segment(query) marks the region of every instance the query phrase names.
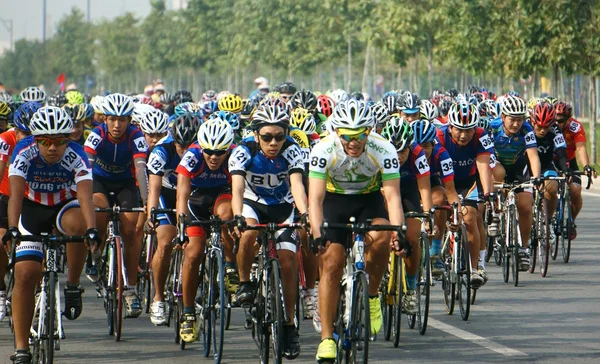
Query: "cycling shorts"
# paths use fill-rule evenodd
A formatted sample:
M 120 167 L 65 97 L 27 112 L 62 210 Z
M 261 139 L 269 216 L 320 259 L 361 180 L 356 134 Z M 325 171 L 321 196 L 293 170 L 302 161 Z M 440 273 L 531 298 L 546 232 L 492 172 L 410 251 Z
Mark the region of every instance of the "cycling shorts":
M 231 200 L 231 190 L 229 186 L 222 186 L 217 188 L 207 189 L 197 189 L 191 192 L 188 202 L 188 208 L 190 212 L 190 218 L 197 220 L 208 220 L 213 213 L 216 204 L 222 201 Z M 206 232 L 204 228 L 197 226 L 189 227 L 186 230 L 187 235 L 193 237 L 206 237 Z
M 0 194 L 0 228 L 7 229 L 8 227 L 8 216 L 7 212 L 8 202 L 9 197 L 4 195 Z
M 323 204 L 323 215 L 324 221 L 332 223 L 344 223 L 349 222 L 350 217 L 355 217 L 357 222 L 364 222 L 377 218 L 388 219 L 388 214 L 383 195 L 378 191 L 366 194 L 358 194 L 348 195 L 326 192 Z M 345 230 L 329 229 L 325 232 L 327 239 L 334 243 L 342 244 L 347 249 L 351 243 L 352 232 Z
M 456 183 L 455 187 L 458 194 L 463 197 L 462 205 L 477 208 L 480 197 L 479 195 L 482 190 L 481 183 L 478 177 L 474 181 L 470 180 L 460 181 L 455 181 Z
M 109 207 L 115 201 L 121 208 L 132 208 L 141 207 L 139 192 L 135 179 L 127 179 L 118 181 L 110 180 L 94 175 L 93 178 L 93 193 L 100 193 L 106 196 L 106 197 L 109 202 Z M 110 192 L 114 193 L 114 198 L 110 197 Z
M 176 206 L 176 191 L 168 188 L 162 187 L 159 199 L 158 209 L 174 209 Z M 161 213 L 157 214 L 158 226 L 169 225 L 176 225 L 177 219 L 174 212 L 167 213 Z
M 285 203 L 273 205 L 265 205 L 244 198 L 242 213 L 242 216 L 247 219 L 254 219 L 259 223 L 267 223 L 271 222 L 275 223 L 290 224 L 294 222 L 294 212 L 293 205 L 289 203 Z M 296 253 L 298 239 L 296 229 L 280 229 L 275 234 L 277 250 L 287 250 Z
M 568 162 L 568 164 L 569 170 L 574 171 L 579 171 L 578 165 L 577 162 L 575 158 L 574 158 Z M 572 177 L 572 181 L 571 183 L 581 187 L 582 183 L 582 181 L 581 176 L 577 175 L 573 175 Z
M 413 183 L 407 184 L 401 184 L 400 193 L 401 191 L 401 200 L 404 213 L 405 212 L 422 212 L 420 193 L 415 180 Z
M 531 179 L 531 175 L 528 165 L 523 166 L 515 165 L 511 166 L 504 166 L 506 171 L 505 180 L 506 183 L 523 183 L 527 182 Z M 528 193 L 533 193 L 532 188 L 519 188 L 515 189 L 515 193 L 527 192 Z
M 61 234 L 67 235 L 62 226 L 61 221 L 64 214 L 68 209 L 80 207 L 77 199 L 72 199 L 60 204 L 52 206 L 48 206 L 36 203 L 24 198 L 22 207 L 22 211 L 18 226 L 19 230 L 22 235 L 40 235 L 43 233 L 52 234 L 55 227 Z M 16 261 L 36 261 L 41 263 L 44 259 L 43 244 L 40 242 L 30 242 L 22 241 L 16 248 Z

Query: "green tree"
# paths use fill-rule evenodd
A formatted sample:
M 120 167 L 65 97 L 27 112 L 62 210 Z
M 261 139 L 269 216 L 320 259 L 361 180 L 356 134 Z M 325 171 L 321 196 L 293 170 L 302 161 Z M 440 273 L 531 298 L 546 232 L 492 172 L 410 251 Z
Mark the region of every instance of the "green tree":
M 7 87 L 14 88 L 18 90 L 31 86 L 46 82 L 48 79 L 45 71 L 46 65 L 45 47 L 38 41 L 33 41 L 21 39 L 14 43 L 14 50 L 7 51 L 0 59 L 0 78 Z
M 111 21 L 106 20 L 96 26 L 97 30 L 96 54 L 99 68 L 108 73 L 113 73 L 116 75 L 122 75 L 128 72 L 132 72 L 137 67 L 137 56 L 140 46 L 140 33 L 137 25 L 139 21 L 130 12 Z

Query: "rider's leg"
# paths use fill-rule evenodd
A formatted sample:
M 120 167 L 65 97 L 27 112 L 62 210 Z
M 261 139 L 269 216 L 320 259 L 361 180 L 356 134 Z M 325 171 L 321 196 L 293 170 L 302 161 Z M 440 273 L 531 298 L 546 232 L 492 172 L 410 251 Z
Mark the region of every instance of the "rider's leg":
M 544 193 L 544 197 L 547 202 L 547 218 L 550 220 L 554 214 L 558 203 L 558 198 L 557 194 L 558 186 L 558 182 L 553 180 L 545 181 Z
M 519 218 L 519 228 L 521 235 L 522 244 L 523 248 L 529 248 L 531 234 L 532 224 L 532 209 L 533 197 L 531 192 L 519 192 L 516 201 Z
M 321 256 L 320 262 L 321 266 L 319 288 L 319 310 L 322 328 L 321 335 L 322 339 L 333 337 L 333 326 L 340 296 L 340 283 L 345 263 L 345 247 L 340 244 L 334 243 L 329 245 Z
M 169 268 L 170 258 L 172 250 L 172 241 L 176 234 L 176 229 L 175 225 L 165 224 L 157 227 L 156 230 L 156 234 L 157 246 L 152 259 L 152 266 L 155 292 L 154 299 L 155 302 L 159 302 L 164 301 L 164 290 Z
M 18 304 L 13 304 L 12 308 L 13 326 L 15 338 L 15 345 L 16 349 L 25 349 L 29 348 L 29 335 L 34 313 L 35 301 L 34 295 L 36 288 L 40 281 L 42 276 L 42 267 L 40 261 L 27 260 L 15 263 L 14 273 L 15 283 L 12 294 L 12 302 L 18 302 Z

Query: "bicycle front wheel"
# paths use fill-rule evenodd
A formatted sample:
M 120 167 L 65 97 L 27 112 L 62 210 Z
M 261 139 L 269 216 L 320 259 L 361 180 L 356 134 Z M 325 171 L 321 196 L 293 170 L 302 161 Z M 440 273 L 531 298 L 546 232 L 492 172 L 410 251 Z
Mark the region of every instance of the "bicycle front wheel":
M 460 238 L 459 243 L 455 245 L 455 249 L 458 249 L 458 260 L 454 263 L 458 265 L 458 281 L 457 294 L 461 316 L 464 321 L 468 320 L 470 312 L 471 298 L 471 286 L 470 282 L 471 270 L 471 261 L 469 252 L 468 241 L 465 227 L 463 226 L 460 232 Z
M 267 271 L 266 307 L 265 316 L 263 322 L 265 333 L 265 337 L 262 344 L 265 355 L 263 355 L 263 362 L 268 361 L 269 356 L 268 354 L 270 344 L 272 346 L 273 354 L 273 359 L 276 364 L 281 364 L 283 355 L 282 341 L 284 313 L 283 310 L 283 299 L 281 281 L 281 273 L 279 264 L 277 260 L 271 259 Z M 270 335 L 271 344 L 268 339 Z
M 117 342 L 120 341 L 122 330 L 123 315 L 124 295 L 123 267 L 123 248 L 122 241 L 120 237 L 114 237 L 114 244 L 116 248 L 115 264 L 116 270 L 116 300 L 115 327 L 115 339 Z
M 448 230 L 444 238 L 444 247 L 442 251 L 442 260 L 444 264 L 444 270 L 442 278 L 442 285 L 445 308 L 448 314 L 452 315 L 454 311 L 456 292 L 456 282 L 454 278 L 453 259 L 453 250 L 455 247 L 454 239 L 461 233 L 454 234 Z
M 350 350 L 346 351 L 346 363 L 368 363 L 368 349 L 370 337 L 370 316 L 369 297 L 367 279 L 365 272 L 355 272 L 356 276 L 354 282 L 353 296 L 352 296 L 350 312 L 350 321 L 348 324 L 350 334 L 351 346 Z
M 511 268 L 512 278 L 514 286 L 518 286 L 519 278 L 519 268 L 520 263 L 519 250 L 518 233 L 517 229 L 519 228 L 517 221 L 516 206 L 509 206 L 509 217 L 510 233 L 508 236 L 509 246 L 509 250 L 512 257 Z
M 422 250 L 421 263 L 419 267 L 417 287 L 418 311 L 418 320 L 419 334 L 424 335 L 427 328 L 429 308 L 430 298 L 431 274 L 431 264 L 429 248 L 429 239 L 426 233 L 422 232 L 420 242 Z
M 43 356 L 45 360 L 44 363 L 53 363 L 54 359 L 55 339 L 55 330 L 57 329 L 55 326 L 57 316 L 56 307 L 56 286 L 58 279 L 56 272 L 48 272 L 46 298 L 47 296 L 45 311 L 46 312 L 43 324 L 46 330 L 42 330 L 43 345 L 42 343 Z
M 393 325 L 392 329 L 393 343 L 394 347 L 398 347 L 400 339 L 401 329 L 401 320 L 403 312 L 402 311 L 403 293 L 402 268 L 402 258 L 397 256 L 393 258 L 394 266 L 394 275 L 389 277 L 394 280 L 392 286 L 394 291 L 393 292 L 392 321 Z
M 561 248 L 563 260 L 564 263 L 568 263 L 570 258 L 571 242 L 571 229 L 572 219 L 570 199 L 568 192 L 565 194 L 564 205 L 563 220 L 562 222 L 563 232 L 561 235 Z
M 547 201 L 543 199 L 538 212 L 538 229 L 537 227 L 538 235 L 538 248 L 540 269 L 540 273 L 542 277 L 546 276 L 548 271 L 548 267 L 550 248 L 550 223 L 548 217 Z
M 211 335 L 212 331 L 210 324 L 210 304 L 209 302 L 210 282 L 212 278 L 210 273 L 212 268 L 212 263 L 208 257 L 207 253 L 205 261 L 201 266 L 200 273 L 199 297 L 201 297 L 201 307 L 200 312 L 197 318 L 197 322 L 199 327 L 198 330 L 202 338 L 203 350 L 204 357 L 208 357 L 210 353 L 212 339 Z
M 214 362 L 217 364 L 221 362 L 223 347 L 225 324 L 225 311 L 226 297 L 225 277 L 223 259 L 220 250 L 214 250 L 211 255 L 211 270 L 213 271 L 211 275 L 211 284 L 209 290 L 210 319 L 212 331 L 212 342 Z

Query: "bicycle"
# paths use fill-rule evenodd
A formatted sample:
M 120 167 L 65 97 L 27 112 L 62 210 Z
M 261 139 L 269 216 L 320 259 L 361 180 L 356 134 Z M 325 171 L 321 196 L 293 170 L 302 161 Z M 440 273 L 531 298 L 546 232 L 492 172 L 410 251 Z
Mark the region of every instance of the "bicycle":
M 444 271 L 442 274 L 442 285 L 445 307 L 448 314 L 452 315 L 454 311 L 456 300 L 458 300 L 462 320 L 467 321 L 469 317 L 472 300 L 472 292 L 471 277 L 471 261 L 469 251 L 469 244 L 464 224 L 460 224 L 458 231 L 453 231 L 447 228 L 442 240 L 441 256 L 444 267 Z M 452 225 L 458 226 L 458 214 L 462 213 L 458 210 L 458 202 L 451 205 L 437 206 L 433 209 L 441 209 L 451 212 L 450 217 L 452 220 Z
M 272 346 L 274 361 L 279 364 L 283 361 L 282 347 L 283 323 L 291 320 L 286 315 L 285 304 L 283 300 L 283 290 L 281 280 L 281 272 L 279 263 L 277 259 L 275 233 L 282 229 L 298 229 L 303 228 L 302 224 L 295 223 L 287 224 L 267 223 L 244 227 L 248 230 L 256 230 L 262 233 L 261 244 L 261 249 L 258 256 L 258 265 L 255 292 L 255 303 L 251 306 L 242 305 L 246 312 L 246 328 L 252 329 L 252 336 L 260 350 L 260 358 L 262 363 L 268 363 L 270 355 L 270 346 Z
M 200 278 L 200 297 L 202 297 L 202 304 L 198 313 L 197 325 L 198 331 L 202 333 L 203 355 L 208 358 L 212 346 L 214 362 L 218 364 L 222 359 L 224 332 L 229 322 L 231 314 L 231 307 L 225 283 L 225 262 L 221 234 L 223 225 L 230 225 L 234 221 L 224 221 L 214 215 L 208 220 L 199 220 L 185 221 L 185 215 L 181 214 L 179 218 L 179 241 L 185 241 L 184 233 L 187 226 L 200 226 L 209 228 L 210 232 L 205 251 L 205 263 L 202 264 Z M 185 342 L 181 340 L 182 350 L 185 346 Z M 234 253 L 236 253 L 237 244 L 234 244 Z
M 30 329 L 30 334 L 33 345 L 31 352 L 34 363 L 54 363 L 54 352 L 60 350 L 60 340 L 65 338 L 62 322 L 60 295 L 60 283 L 57 274 L 64 272 L 65 252 L 61 247 L 66 243 L 84 243 L 85 236 L 27 235 L 23 235 L 18 239 L 21 241 L 42 243 L 45 257 L 44 262 L 44 269 L 42 275 L 41 289 L 36 301 L 34 312 L 34 320 Z M 13 255 L 16 254 L 16 245 L 18 241 L 13 240 Z
M 353 245 L 346 247 L 346 265 L 340 288 L 341 294 L 338 306 L 338 311 L 335 323 L 334 330 L 337 335 L 337 362 L 342 363 L 368 362 L 368 353 L 370 337 L 370 313 L 368 283 L 368 275 L 365 270 L 365 262 L 364 258 L 365 248 L 365 234 L 371 231 L 402 231 L 404 227 L 395 225 L 371 225 L 370 222 L 358 224 L 353 216 L 348 223 L 323 223 L 322 229 L 327 230 L 328 228 L 350 230 L 353 234 Z M 317 249 L 313 243 L 313 252 Z M 398 295 L 402 289 L 397 289 Z M 395 314 L 401 316 L 401 311 Z
M 106 313 L 107 313 L 108 335 L 114 335 L 117 342 L 121 339 L 123 315 L 123 298 L 125 287 L 129 286 L 124 259 L 123 247 L 124 247 L 122 239 L 120 235 L 120 222 L 119 217 L 120 213 L 131 212 L 144 212 L 144 208 L 122 208 L 114 203 L 112 207 L 104 208 L 95 207 L 97 213 L 109 213 L 109 221 L 107 227 L 107 235 L 103 262 L 100 270 L 102 273 L 99 280 Z

